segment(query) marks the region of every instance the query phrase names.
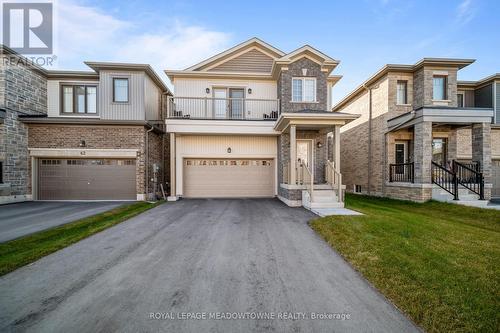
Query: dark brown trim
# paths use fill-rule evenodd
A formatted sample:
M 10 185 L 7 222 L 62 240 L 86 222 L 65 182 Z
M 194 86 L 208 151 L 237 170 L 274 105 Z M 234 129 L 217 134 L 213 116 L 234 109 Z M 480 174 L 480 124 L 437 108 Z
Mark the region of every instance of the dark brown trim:
M 91 116 L 99 116 L 98 99 L 98 83 L 91 83 L 61 82 L 59 90 L 60 94 L 60 98 L 59 113 L 61 115 L 70 115 Z M 77 99 L 76 98 L 76 92 L 75 87 L 80 86 L 84 87 L 84 94 L 85 98 L 84 113 L 75 112 L 76 108 Z M 88 113 L 87 88 L 89 87 L 94 87 L 96 90 L 96 113 Z M 73 107 L 72 112 L 65 112 L 64 109 L 65 105 L 64 104 L 64 87 L 71 87 L 72 89 L 73 103 Z

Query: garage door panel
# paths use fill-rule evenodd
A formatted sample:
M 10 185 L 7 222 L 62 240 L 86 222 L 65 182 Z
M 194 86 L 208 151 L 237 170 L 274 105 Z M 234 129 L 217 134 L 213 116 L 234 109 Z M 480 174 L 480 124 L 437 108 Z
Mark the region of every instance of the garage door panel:
M 267 159 L 260 159 L 218 160 L 186 159 L 184 162 L 184 197 L 270 197 L 274 196 L 274 161 Z
M 136 175 L 135 160 L 101 159 L 74 159 L 70 160 L 64 159 L 42 159 L 39 164 L 39 198 L 42 200 L 136 200 Z

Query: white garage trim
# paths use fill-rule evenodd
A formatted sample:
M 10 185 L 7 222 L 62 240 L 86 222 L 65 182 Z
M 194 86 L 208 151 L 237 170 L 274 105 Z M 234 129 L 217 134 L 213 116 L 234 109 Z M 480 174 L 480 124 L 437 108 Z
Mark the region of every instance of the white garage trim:
M 84 149 L 52 148 L 28 148 L 30 156 L 35 157 L 70 158 L 136 158 L 138 150 L 136 149 Z
M 176 135 L 176 145 L 175 154 L 176 152 L 175 166 L 176 196 L 183 196 L 183 163 L 185 158 L 208 159 L 272 159 L 274 164 L 274 184 L 278 184 L 277 179 L 277 138 L 269 136 L 180 136 Z M 274 195 L 277 195 L 277 186 L 274 186 Z M 231 148 L 231 153 L 228 153 L 228 148 Z

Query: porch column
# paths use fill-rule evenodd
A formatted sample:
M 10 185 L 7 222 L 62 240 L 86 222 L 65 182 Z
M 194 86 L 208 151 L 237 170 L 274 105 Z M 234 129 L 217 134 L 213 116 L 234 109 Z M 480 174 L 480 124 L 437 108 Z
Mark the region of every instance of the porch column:
M 431 184 L 432 182 L 431 168 L 432 154 L 432 122 L 421 122 L 414 125 L 414 181 L 418 184 Z
M 334 143 L 335 149 L 334 156 L 335 168 L 340 171 L 340 125 L 335 125 L 334 130 Z
M 472 125 L 472 161 L 479 161 L 484 178 L 484 183 L 489 185 L 492 181 L 491 176 L 491 128 L 490 123 L 480 123 Z
M 290 184 L 296 185 L 296 160 L 297 162 L 296 153 L 296 126 L 291 124 L 290 129 Z
M 170 133 L 170 195 L 169 199 L 171 200 L 175 200 L 176 198 L 176 171 L 175 173 L 176 165 L 176 158 L 175 160 L 176 152 L 176 140 L 175 133 Z

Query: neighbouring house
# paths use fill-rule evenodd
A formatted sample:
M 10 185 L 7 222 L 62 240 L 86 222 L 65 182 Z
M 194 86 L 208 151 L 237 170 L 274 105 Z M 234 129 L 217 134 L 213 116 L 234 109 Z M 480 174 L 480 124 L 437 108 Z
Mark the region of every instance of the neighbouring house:
M 447 59 L 425 58 L 413 65 L 386 65 L 332 108 L 334 112 L 361 114 L 361 117 L 343 127 L 341 133 L 341 169 L 348 191 L 418 201 L 433 199 L 480 206 L 485 206 L 490 197 L 500 197 L 500 75 L 496 74 L 476 82 L 457 81 L 457 72 L 475 61 L 467 59 Z
M 170 199 L 208 197 L 277 197 L 290 206 L 304 206 L 308 208 L 343 207 L 343 189 L 340 170 L 340 127 L 358 117 L 356 115 L 331 111 L 331 89 L 341 77 L 331 74 L 339 62 L 308 45 L 303 46 L 292 52 L 286 53 L 256 38 L 249 40 L 184 70 L 167 70 L 166 73 L 173 83 L 175 96 L 169 97 L 166 129 L 170 137 L 170 174 L 172 192 Z
M 0 105 L 3 122 L 0 126 L 0 164 L 1 168 L 0 189 L 0 202 L 31 200 L 146 200 L 160 192 L 160 185 L 166 187 L 168 179 L 169 145 L 164 130 L 164 121 L 167 96 L 171 96 L 170 91 L 149 65 L 95 62 L 85 62 L 93 70 L 85 71 L 63 71 L 47 70 L 28 63 L 25 58 L 3 47 L 0 77 Z

